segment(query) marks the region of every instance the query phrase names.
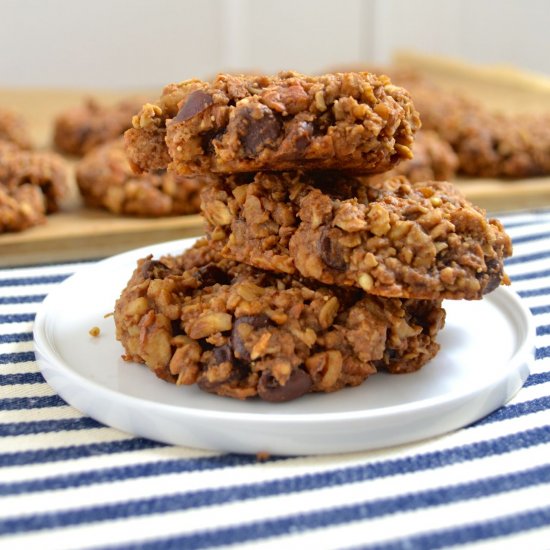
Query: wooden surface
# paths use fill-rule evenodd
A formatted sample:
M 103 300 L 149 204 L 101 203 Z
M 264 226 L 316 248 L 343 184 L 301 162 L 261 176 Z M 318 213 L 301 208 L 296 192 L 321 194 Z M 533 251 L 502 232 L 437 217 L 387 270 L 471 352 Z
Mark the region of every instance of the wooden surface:
M 140 219 L 116 216 L 106 212 L 83 207 L 72 178 L 72 193 L 63 206 L 63 211 L 49 217 L 46 224 L 23 232 L 0 235 L 0 266 L 29 264 L 63 260 L 97 258 L 164 241 L 204 234 L 203 223 L 199 215 L 154 219 Z M 395 62 L 419 69 L 446 87 L 462 90 L 487 102 L 492 108 L 513 111 L 550 111 L 550 79 L 506 67 L 476 67 L 454 60 L 423 56 L 410 52 L 396 52 Z M 129 90 L 117 92 L 93 90 L 0 90 L 0 105 L 11 107 L 23 112 L 32 125 L 33 137 L 38 148 L 50 150 L 53 125 L 55 115 L 70 106 L 80 104 L 88 95 L 108 103 L 134 93 L 147 93 L 154 98 L 160 91 Z M 473 202 L 493 213 L 517 209 L 550 206 L 550 177 L 521 180 L 457 179 L 456 183 Z M 75 159 L 69 159 L 70 166 L 74 169 Z

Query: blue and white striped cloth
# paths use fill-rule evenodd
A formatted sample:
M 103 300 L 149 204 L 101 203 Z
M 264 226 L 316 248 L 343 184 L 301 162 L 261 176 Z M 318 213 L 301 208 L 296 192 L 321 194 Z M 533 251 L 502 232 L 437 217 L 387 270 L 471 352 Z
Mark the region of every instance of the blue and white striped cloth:
M 457 546 L 481 548 L 550 548 L 550 210 L 500 216 L 514 240 L 514 255 L 506 267 L 516 289 L 536 318 L 536 360 L 526 385 L 509 404 L 471 426 L 434 439 L 378 451 L 342 455 L 278 458 L 260 462 L 253 456 L 217 454 L 194 449 L 175 447 L 137 438 L 102 425 L 67 405 L 45 382 L 36 365 L 32 341 L 33 320 L 37 307 L 50 290 L 86 264 L 71 263 L 0 270 L 0 547 L 14 549 L 115 548 L 182 549 L 236 546 L 240 548 L 336 548 L 421 549 Z

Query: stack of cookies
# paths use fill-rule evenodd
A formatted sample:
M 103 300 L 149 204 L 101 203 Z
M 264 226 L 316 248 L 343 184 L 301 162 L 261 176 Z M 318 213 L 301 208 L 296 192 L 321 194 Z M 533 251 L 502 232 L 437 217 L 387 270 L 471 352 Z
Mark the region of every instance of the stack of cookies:
M 503 271 L 503 259 L 511 254 L 511 242 L 498 221 L 489 219 L 448 182 L 410 182 L 404 177 L 372 178 L 395 168 L 401 160 L 412 158 L 411 148 L 420 122 L 408 91 L 392 84 L 387 77 L 366 73 L 339 73 L 313 77 L 287 71 L 274 77 L 220 75 L 211 83 L 193 80 L 167 86 L 157 104 L 145 104 L 125 134 L 127 155 L 136 172 L 166 169 L 182 176 L 208 176 L 202 191 L 201 211 L 205 219 L 207 236 L 181 255 L 142 259 L 114 307 L 117 337 L 124 346 L 128 360 L 144 363 L 162 379 L 179 384 L 196 384 L 205 391 L 241 399 L 256 396 L 271 402 L 287 401 L 311 392 L 329 392 L 357 385 L 379 370 L 398 373 L 417 371 L 440 350 L 435 338 L 444 323 L 443 299 L 478 299 L 508 280 Z

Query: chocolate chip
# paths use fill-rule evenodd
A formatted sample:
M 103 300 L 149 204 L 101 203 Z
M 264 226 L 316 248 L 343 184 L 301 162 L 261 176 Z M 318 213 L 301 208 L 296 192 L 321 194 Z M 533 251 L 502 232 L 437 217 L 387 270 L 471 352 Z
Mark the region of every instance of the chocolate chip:
M 213 264 L 208 264 L 198 269 L 197 275 L 199 279 L 202 286 L 205 287 L 213 286 L 214 284 L 218 284 L 225 285 L 230 283 L 231 279 L 226 272 L 221 269 L 217 266 Z
M 244 316 L 234 321 L 231 336 L 231 343 L 233 348 L 233 352 L 236 357 L 245 361 L 250 361 L 251 358 L 249 353 L 245 346 L 241 336 L 240 336 L 238 328 L 241 324 L 245 323 L 250 325 L 254 328 L 263 328 L 269 326 L 271 323 L 269 318 L 264 315 L 259 315 L 257 316 Z
M 502 277 L 502 271 L 500 261 L 493 259 L 486 261 L 487 273 L 482 275 L 487 281 L 483 290 L 483 294 L 487 294 L 495 290 L 500 285 Z
M 267 371 L 262 374 L 258 384 L 258 394 L 263 400 L 271 402 L 283 402 L 295 399 L 310 391 L 312 384 L 312 380 L 308 373 L 300 369 L 295 369 L 291 374 L 285 385 L 280 385 L 274 377 Z
M 318 242 L 319 253 L 324 263 L 330 267 L 338 271 L 346 271 L 347 265 L 343 255 L 342 247 L 338 243 L 334 235 L 331 236 L 326 230 L 322 234 L 320 239 Z
M 220 364 L 226 362 L 233 362 L 233 356 L 231 348 L 229 345 L 225 344 L 225 345 L 213 348 L 213 353 L 216 364 Z
M 259 118 L 255 118 L 253 110 L 248 107 L 241 109 L 239 113 L 244 123 L 241 139 L 245 152 L 248 156 L 253 156 L 270 143 L 274 141 L 280 136 L 282 129 L 282 125 L 269 108 L 265 106 L 261 106 L 261 112 L 262 116 Z
M 314 127 L 312 123 L 304 121 L 302 121 L 297 132 L 297 136 L 294 143 L 296 151 L 299 153 L 303 153 L 305 149 L 309 146 L 314 131 Z
M 201 90 L 196 90 L 190 94 L 179 110 L 176 116 L 172 120 L 173 123 L 186 121 L 206 110 L 210 106 L 214 103 L 211 95 Z
M 170 270 L 166 265 L 161 262 L 157 260 L 146 260 L 142 265 L 141 270 L 141 274 L 144 279 L 163 279 L 170 274 Z

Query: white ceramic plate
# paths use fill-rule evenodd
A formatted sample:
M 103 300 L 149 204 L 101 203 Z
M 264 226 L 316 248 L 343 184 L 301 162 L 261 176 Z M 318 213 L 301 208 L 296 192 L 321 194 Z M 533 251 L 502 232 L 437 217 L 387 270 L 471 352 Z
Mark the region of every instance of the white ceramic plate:
M 126 362 L 121 359 L 123 348 L 116 339 L 113 317 L 103 317 L 112 311 L 116 300 L 129 279 L 137 260 L 149 254 L 179 253 L 192 244 L 193 238 L 143 248 L 115 256 L 84 269 L 66 280 L 47 296 L 35 318 L 34 343 L 39 366 L 48 383 L 70 404 L 98 421 L 127 432 L 168 443 L 221 451 L 252 453 L 264 451 L 275 454 L 313 454 L 358 451 L 411 442 L 457 429 L 483 417 L 508 401 L 520 388 L 527 377 L 534 350 L 534 326 L 530 313 L 514 292 L 502 287 L 480 301 L 446 301 L 447 323 L 438 338 L 442 349 L 435 359 L 417 373 L 402 375 L 376 374 L 360 386 L 329 394 L 309 394 L 289 403 L 273 404 L 258 400 L 240 401 L 208 394 L 195 387 L 177 387 L 156 378 L 145 366 Z M 100 337 L 91 337 L 88 332 L 94 325 L 101 329 Z

